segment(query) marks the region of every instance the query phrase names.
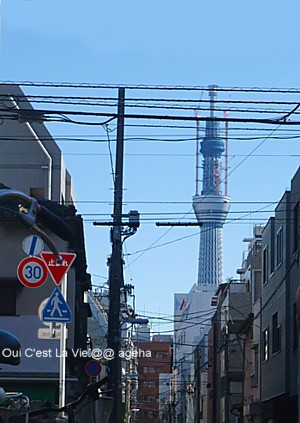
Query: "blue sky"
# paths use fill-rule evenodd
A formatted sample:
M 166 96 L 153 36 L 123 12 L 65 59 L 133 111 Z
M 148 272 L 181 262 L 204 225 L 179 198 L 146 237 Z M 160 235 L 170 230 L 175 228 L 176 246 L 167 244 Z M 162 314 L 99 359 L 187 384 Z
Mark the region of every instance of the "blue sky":
M 154 1 L 143 4 L 139 1 L 124 1 L 101 2 L 91 0 L 86 4 L 81 1 L 72 1 L 2 0 L 2 73 L 4 78 L 64 80 L 71 81 L 100 81 L 124 83 L 137 83 L 205 85 L 212 83 L 231 86 L 238 84 L 243 85 L 293 85 L 297 83 L 297 46 L 299 39 L 298 19 L 300 6 L 296 0 L 284 2 L 267 0 L 263 2 L 219 1 L 208 2 L 196 1 L 181 2 L 177 1 Z
M 183 2 L 166 0 L 149 2 L 133 1 L 88 2 L 53 0 L 1 0 L 0 81 L 21 81 L 88 82 L 115 84 L 177 85 L 204 86 L 211 84 L 228 87 L 299 87 L 299 23 L 300 5 L 297 0 L 282 2 L 269 0 L 248 2 L 235 0 L 204 2 L 200 0 Z M 136 285 L 137 310 L 173 314 L 173 292 L 187 292 L 197 278 L 198 237 L 196 228 L 175 228 L 169 231 L 146 223 L 126 244 L 126 253 L 132 254 L 127 260 L 126 274 L 127 282 Z M 124 212 L 136 207 L 141 212 L 187 212 L 192 208 L 187 204 L 176 206 L 137 203 L 140 201 L 190 201 L 195 191 L 195 146 L 193 142 L 173 143 L 127 142 L 126 148 L 124 185 L 126 189 L 124 196 L 128 203 L 124 207 Z M 233 201 L 278 201 L 300 163 L 298 157 L 256 157 L 252 156 L 230 175 L 229 192 Z M 67 166 L 72 174 L 77 199 L 93 201 L 112 200 L 112 180 L 107 144 L 60 142 Z M 108 228 L 96 228 L 87 223 L 86 228 L 89 271 L 103 278 L 94 278 L 94 283 L 103 283 L 107 274 L 106 259 L 110 252 Z M 224 276 L 235 276 L 235 270 L 240 266 L 243 248 L 242 239 L 251 235 L 253 222 L 248 221 L 242 225 L 227 225 L 224 229 Z M 53 136 L 106 135 L 103 128 L 63 124 L 48 125 Z M 298 154 L 298 141 L 266 140 L 256 153 L 285 155 Z M 230 160 L 231 171 L 252 149 L 260 142 L 251 141 L 243 143 L 232 140 L 229 151 L 236 156 Z M 78 203 L 78 211 L 82 213 L 111 213 L 111 205 L 89 205 Z M 141 255 L 132 253 L 146 250 L 163 235 L 158 244 L 189 236 L 182 240 L 146 252 Z M 155 133 L 149 130 L 143 132 L 128 128 L 125 136 L 149 136 Z M 65 95 L 71 92 L 55 90 L 55 94 Z M 46 88 L 38 92 L 54 93 Z M 148 154 L 142 157 L 129 154 Z M 250 206 L 244 205 L 239 207 L 245 210 Z

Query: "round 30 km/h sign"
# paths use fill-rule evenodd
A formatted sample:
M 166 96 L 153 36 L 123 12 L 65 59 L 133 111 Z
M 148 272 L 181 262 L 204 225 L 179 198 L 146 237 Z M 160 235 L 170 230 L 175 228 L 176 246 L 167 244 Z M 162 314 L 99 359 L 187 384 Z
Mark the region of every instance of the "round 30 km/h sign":
M 31 288 L 37 288 L 41 286 L 46 281 L 48 273 L 47 268 L 43 260 L 37 257 L 27 257 L 20 262 L 17 269 L 17 273 L 19 281 L 25 286 Z

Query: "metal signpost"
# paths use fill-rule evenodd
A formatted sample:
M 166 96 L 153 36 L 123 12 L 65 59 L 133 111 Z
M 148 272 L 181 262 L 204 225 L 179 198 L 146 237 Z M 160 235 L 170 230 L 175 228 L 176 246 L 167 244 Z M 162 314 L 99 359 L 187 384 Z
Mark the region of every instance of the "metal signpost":
M 66 301 L 67 297 L 67 272 L 70 268 L 76 257 L 76 254 L 72 253 L 59 253 L 62 261 L 57 262 L 54 254 L 49 252 L 42 252 L 40 256 L 44 259 L 49 272 L 55 284 L 57 285 L 61 284 L 61 290 L 57 287 L 52 294 L 42 313 L 42 318 L 43 322 L 58 322 L 61 324 L 60 343 L 59 370 L 59 406 L 61 407 L 65 406 L 65 389 L 66 381 L 65 383 L 66 363 L 66 337 L 67 339 L 66 330 L 66 323 L 70 323 L 72 318 L 71 311 Z
M 59 368 L 59 407 L 65 406 L 65 384 L 66 362 L 66 346 L 67 332 L 66 323 L 70 323 L 72 319 L 72 313 L 66 301 L 67 297 L 67 273 L 76 257 L 75 253 L 59 253 L 59 258 L 53 253 L 43 251 L 44 245 L 42 239 L 35 235 L 30 235 L 23 240 L 22 247 L 25 253 L 30 255 L 19 263 L 17 270 L 18 280 L 25 286 L 31 288 L 37 288 L 43 285 L 49 274 L 57 286 L 48 300 L 44 302 L 44 307 L 41 311 L 41 319 L 46 325 L 50 323 L 49 332 L 49 338 L 51 338 L 51 330 L 52 323 L 59 323 L 61 327 L 60 330 L 60 345 Z M 42 258 L 34 257 L 39 254 Z M 57 288 L 60 284 L 61 289 Z

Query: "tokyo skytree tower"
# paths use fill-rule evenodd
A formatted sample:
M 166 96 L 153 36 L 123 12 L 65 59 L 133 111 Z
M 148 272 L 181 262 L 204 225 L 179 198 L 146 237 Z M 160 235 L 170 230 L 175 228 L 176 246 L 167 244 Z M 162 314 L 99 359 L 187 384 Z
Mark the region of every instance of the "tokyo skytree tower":
M 230 206 L 230 198 L 226 195 L 222 195 L 221 189 L 222 175 L 223 168 L 222 167 L 221 157 L 225 150 L 225 145 L 224 140 L 220 138 L 218 122 L 214 121 L 214 110 L 216 94 L 216 86 L 210 86 L 210 119 L 206 123 L 205 135 L 201 143 L 200 151 L 203 157 L 203 174 L 201 195 L 198 194 L 198 189 L 196 186 L 196 194 L 193 198 L 193 206 L 196 217 L 200 227 L 199 269 L 198 272 L 198 284 L 209 286 L 213 288 L 223 282 L 223 238 L 222 234 L 223 228 Z M 227 164 L 225 168 L 226 176 L 227 174 Z

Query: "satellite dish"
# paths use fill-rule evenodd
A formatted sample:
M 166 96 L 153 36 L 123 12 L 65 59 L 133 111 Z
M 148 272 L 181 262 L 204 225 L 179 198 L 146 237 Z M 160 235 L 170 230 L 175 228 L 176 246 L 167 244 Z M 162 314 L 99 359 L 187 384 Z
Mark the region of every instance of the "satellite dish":
M 5 364 L 17 365 L 20 364 L 21 358 L 21 345 L 19 341 L 16 336 L 9 332 L 5 330 L 0 330 L 0 363 Z

